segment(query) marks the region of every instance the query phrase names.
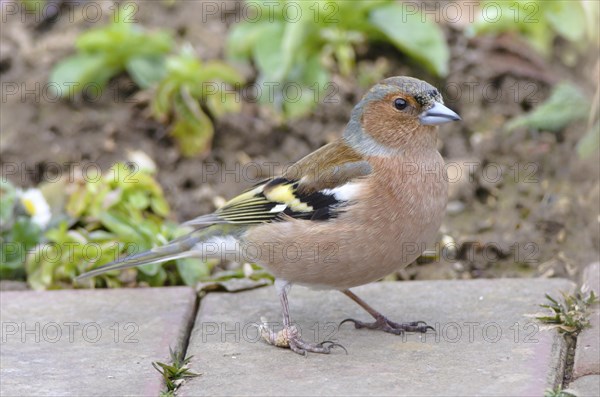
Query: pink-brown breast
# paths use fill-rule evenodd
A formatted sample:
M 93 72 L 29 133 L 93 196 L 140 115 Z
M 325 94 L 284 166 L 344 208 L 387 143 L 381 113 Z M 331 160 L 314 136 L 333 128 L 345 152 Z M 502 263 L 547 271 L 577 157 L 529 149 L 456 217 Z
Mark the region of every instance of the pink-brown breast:
M 368 158 L 374 172 L 362 180 L 357 199 L 351 204 L 337 218 L 327 221 L 292 220 L 262 225 L 249 230 L 244 236 L 244 244 L 248 245 L 249 260 L 261 264 L 275 276 L 293 283 L 308 285 L 319 288 L 345 289 L 375 281 L 410 263 L 419 256 L 435 236 L 443 217 L 447 200 L 447 184 L 443 159 L 436 150 L 424 150 L 413 154 L 412 158 Z

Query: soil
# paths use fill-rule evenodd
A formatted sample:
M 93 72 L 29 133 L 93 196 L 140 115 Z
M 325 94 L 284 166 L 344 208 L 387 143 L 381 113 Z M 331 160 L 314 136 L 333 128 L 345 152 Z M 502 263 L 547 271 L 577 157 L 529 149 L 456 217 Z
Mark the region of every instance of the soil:
M 586 123 L 575 124 L 559 134 L 521 130 L 510 133 L 502 131 L 506 120 L 524 113 L 548 97 L 552 85 L 564 79 L 576 83 L 591 99 L 598 85 L 597 55 L 579 55 L 577 66 L 565 67 L 561 58 L 546 60 L 537 57 L 526 44 L 511 36 L 467 39 L 457 27 L 445 26 L 452 56 L 450 75 L 444 80 L 436 79 L 389 45 L 374 45 L 358 52 L 359 67 L 375 76 L 411 75 L 431 82 L 443 90 L 447 105 L 462 115 L 463 122 L 441 127 L 440 151 L 448 162 L 448 169 L 462 176 L 451 176 L 450 204 L 438 240 L 455 244 L 444 250 L 440 261 L 421 260 L 395 276 L 402 279 L 559 276 L 575 278 L 584 265 L 599 259 L 599 153 L 585 160 L 578 159 L 574 146 L 587 129 Z M 353 105 L 366 89 L 355 80 L 334 74 L 333 82 L 338 89 L 334 103 L 321 103 L 311 116 L 288 122 L 276 122 L 268 110 L 244 101 L 241 112 L 214 122 L 216 131 L 212 151 L 202 158 L 182 158 L 166 127 L 149 117 L 146 93 L 140 92 L 126 75 L 116 76 L 98 99 L 54 100 L 44 90 L 50 69 L 59 60 L 72 53 L 74 40 L 80 32 L 96 25 L 78 14 L 75 5 L 75 21 L 61 15 L 54 23 L 41 23 L 32 16 L 3 15 L 1 43 L 0 72 L 3 87 L 0 159 L 3 176 L 20 186 L 31 186 L 93 163 L 105 171 L 116 161 L 126 161 L 129 151 L 143 151 L 158 164 L 158 179 L 172 207 L 174 220 L 181 221 L 213 210 L 221 202 L 342 134 Z M 178 43 L 190 42 L 202 59 L 223 58 L 227 29 L 236 14 L 211 15 L 203 22 L 202 1 L 168 2 L 142 2 L 135 19 L 145 26 L 175 30 Z M 250 81 L 256 76 L 249 66 L 242 70 Z M 104 15 L 110 15 L 111 2 L 101 3 Z M 7 95 L 8 86 L 17 88 L 17 94 Z M 569 48 L 566 43 L 556 42 L 557 48 Z

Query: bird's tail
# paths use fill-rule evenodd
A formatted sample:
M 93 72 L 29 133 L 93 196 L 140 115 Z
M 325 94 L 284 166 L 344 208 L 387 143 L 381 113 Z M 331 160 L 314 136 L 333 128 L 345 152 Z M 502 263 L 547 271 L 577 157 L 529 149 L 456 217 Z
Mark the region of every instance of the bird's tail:
M 174 240 L 163 246 L 156 247 L 150 250 L 122 258 L 85 273 L 78 276 L 75 280 L 80 280 L 98 275 L 109 271 L 123 269 L 148 264 L 165 262 L 170 260 L 194 256 L 195 252 L 191 250 L 195 245 L 207 238 L 206 233 L 193 233 Z

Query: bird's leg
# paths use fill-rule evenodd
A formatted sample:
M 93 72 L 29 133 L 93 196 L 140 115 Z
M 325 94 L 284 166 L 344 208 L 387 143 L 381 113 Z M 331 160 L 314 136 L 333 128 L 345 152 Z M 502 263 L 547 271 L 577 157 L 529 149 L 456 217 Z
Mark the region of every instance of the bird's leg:
M 283 347 L 288 347 L 298 354 L 305 355 L 310 352 L 329 354 L 333 347 L 341 347 L 343 350 L 343 346 L 330 341 L 326 341 L 319 343 L 312 343 L 302 340 L 300 333 L 296 327 L 291 324 L 289 313 L 289 306 L 287 296 L 292 284 L 282 280 L 276 280 L 275 285 L 279 295 L 282 307 L 284 329 L 278 333 L 262 328 L 264 338 L 272 345 Z
M 363 300 L 349 290 L 343 290 L 342 292 L 366 310 L 375 320 L 374 322 L 368 323 L 349 318 L 342 321 L 340 325 L 346 322 L 353 322 L 356 328 L 364 328 L 380 330 L 398 335 L 402 334 L 405 332 L 416 332 L 425 333 L 429 329 L 434 330 L 434 328 L 428 325 L 423 321 L 419 321 L 404 323 L 397 323 L 393 322 L 374 309 Z

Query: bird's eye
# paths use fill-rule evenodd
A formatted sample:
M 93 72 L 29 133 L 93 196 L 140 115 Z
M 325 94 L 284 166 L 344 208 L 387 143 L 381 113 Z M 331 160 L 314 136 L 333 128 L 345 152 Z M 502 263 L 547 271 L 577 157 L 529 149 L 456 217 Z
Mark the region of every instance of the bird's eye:
M 401 98 L 396 98 L 394 102 L 394 107 L 399 110 L 404 110 L 407 106 L 408 105 L 405 99 Z

